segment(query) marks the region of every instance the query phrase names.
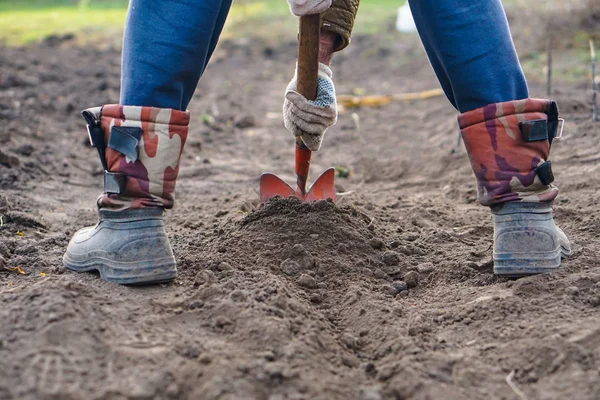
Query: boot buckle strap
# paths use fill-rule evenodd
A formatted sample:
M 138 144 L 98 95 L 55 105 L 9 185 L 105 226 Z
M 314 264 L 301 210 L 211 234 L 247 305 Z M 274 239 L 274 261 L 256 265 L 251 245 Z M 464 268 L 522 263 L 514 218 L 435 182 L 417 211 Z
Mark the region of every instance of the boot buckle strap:
M 104 173 L 104 192 L 108 194 L 120 194 L 125 192 L 126 186 L 126 174 L 121 173 L 117 173 L 106 171 Z
M 548 160 L 538 166 L 535 170 L 535 172 L 542 184 L 547 186 L 554 182 L 554 176 L 552 170 L 552 161 Z
M 138 146 L 143 134 L 143 129 L 139 127 L 117 126 L 112 126 L 107 146 L 127 157 L 128 161 L 134 162 L 138 160 Z
M 561 139 L 563 135 L 563 133 L 565 121 L 563 118 L 558 118 L 558 121 L 560 125 L 559 127 L 558 134 L 553 138 L 556 139 Z

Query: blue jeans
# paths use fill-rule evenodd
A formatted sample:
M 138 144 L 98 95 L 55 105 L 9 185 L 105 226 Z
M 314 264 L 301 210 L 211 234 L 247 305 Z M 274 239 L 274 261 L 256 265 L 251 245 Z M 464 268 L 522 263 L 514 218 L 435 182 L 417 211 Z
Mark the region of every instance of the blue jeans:
M 447 97 L 454 107 L 462 113 L 494 103 L 529 98 L 527 85 L 512 40 L 507 20 L 500 0 L 409 0 L 410 5 L 417 28 L 430 62 Z
M 125 29 L 122 67 L 121 104 L 127 105 L 150 106 L 185 110 L 216 45 L 231 4 L 231 0 L 131 0 Z M 528 98 L 527 85 L 514 48 L 505 14 L 500 0 L 409 0 L 419 33 L 433 68 L 449 100 L 461 113 L 493 103 Z
M 123 42 L 121 89 L 120 104 L 125 105 L 148 106 L 186 110 L 202 74 L 215 48 L 233 0 L 130 0 Z

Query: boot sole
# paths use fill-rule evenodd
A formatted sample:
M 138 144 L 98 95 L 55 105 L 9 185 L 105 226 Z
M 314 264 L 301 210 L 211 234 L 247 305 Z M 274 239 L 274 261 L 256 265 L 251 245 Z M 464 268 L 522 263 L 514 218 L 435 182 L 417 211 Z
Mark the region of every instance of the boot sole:
M 139 286 L 166 283 L 173 281 L 177 272 L 174 259 L 170 257 L 144 262 L 118 262 L 100 257 L 92 258 L 85 263 L 76 263 L 69 259 L 68 254 L 65 254 L 63 261 L 64 266 L 70 270 L 77 272 L 87 272 L 98 271 L 102 279 L 108 282 L 123 285 Z
M 519 253 L 521 254 L 510 253 L 498 254 L 494 253 L 493 257 L 494 265 L 494 273 L 502 277 L 515 278 L 532 275 L 552 272 L 559 268 L 562 259 L 569 257 L 572 253 L 571 249 L 560 245 L 556 250 L 550 253 L 546 252 L 537 254 L 535 253 Z

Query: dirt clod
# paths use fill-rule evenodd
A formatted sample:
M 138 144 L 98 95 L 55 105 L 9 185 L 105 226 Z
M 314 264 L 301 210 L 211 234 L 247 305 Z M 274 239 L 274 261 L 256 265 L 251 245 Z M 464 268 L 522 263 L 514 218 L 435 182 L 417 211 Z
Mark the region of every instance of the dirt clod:
M 10 168 L 16 168 L 20 167 L 21 163 L 19 158 L 15 155 L 6 152 L 2 150 L 0 150 L 0 164 Z
M 386 285 L 382 287 L 382 291 L 391 295 L 391 296 L 395 296 L 398 292 L 398 291 L 395 286 L 391 285 Z
M 315 279 L 311 276 L 306 274 L 302 274 L 298 279 L 297 281 L 299 285 L 304 287 L 306 288 L 313 289 L 317 287 L 317 283 Z
M 371 239 L 369 243 L 373 248 L 379 250 L 383 248 L 384 247 L 384 243 L 383 240 L 376 238 L 372 239 Z
M 378 268 L 373 271 L 373 276 L 378 279 L 388 279 L 388 275 L 381 269 Z
M 400 262 L 400 257 L 398 253 L 390 250 L 383 253 L 381 257 L 381 259 L 384 264 L 388 266 L 397 266 Z
M 233 268 L 229 263 L 225 262 L 221 262 L 220 264 L 219 262 L 218 269 L 220 271 L 229 271 L 233 269 Z
M 410 271 L 403 277 L 404 283 L 405 281 L 408 287 L 409 288 L 413 288 L 417 286 L 419 282 L 419 273 L 415 271 Z
M 570 286 L 565 289 L 565 293 L 568 295 L 573 296 L 577 295 L 580 293 L 580 289 L 576 286 Z
M 299 263 L 293 260 L 288 258 L 282 262 L 280 267 L 283 272 L 287 275 L 293 276 L 299 273 L 303 270 Z
M 397 293 L 404 291 L 408 289 L 408 285 L 407 282 L 401 281 L 394 281 L 392 284 L 392 285 L 395 289 Z

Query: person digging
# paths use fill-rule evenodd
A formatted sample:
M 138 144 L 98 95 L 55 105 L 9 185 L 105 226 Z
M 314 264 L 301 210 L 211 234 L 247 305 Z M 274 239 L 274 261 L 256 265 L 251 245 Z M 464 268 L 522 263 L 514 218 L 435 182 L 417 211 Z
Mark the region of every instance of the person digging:
M 165 210 L 173 207 L 175 186 L 182 152 L 187 138 L 190 116 L 187 107 L 216 45 L 233 0 L 194 0 L 176 1 L 130 0 L 124 32 L 122 55 L 120 104 L 111 104 L 85 110 L 81 113 L 87 122 L 90 140 L 97 150 L 104 169 L 104 191 L 97 200 L 99 220 L 95 226 L 82 229 L 75 233 L 66 250 L 63 260 L 65 267 L 76 272 L 98 271 L 104 280 L 115 283 L 142 285 L 172 281 L 176 275 L 176 263 L 164 226 L 163 217 Z M 340 8 L 329 9 L 330 3 L 325 2 L 315 6 L 311 4 L 305 10 L 312 13 L 322 13 L 323 25 L 329 25 L 339 41 L 334 50 L 340 50 L 349 43 L 350 32 L 341 28 L 353 24 L 356 8 L 349 12 Z M 303 0 L 294 0 L 294 7 L 302 7 Z M 326 114 L 332 113 L 330 107 L 322 107 Z
M 155 2 L 151 0 L 131 0 L 124 33 L 120 103 L 86 110 L 82 113 L 87 122 L 91 141 L 98 151 L 105 170 L 104 192 L 98 199 L 99 221 L 96 226 L 82 229 L 73 236 L 64 257 L 64 266 L 78 272 L 98 270 L 103 280 L 121 284 L 151 284 L 170 281 L 176 276 L 175 259 L 164 228 L 163 211 L 173 207 L 175 183 L 190 119 L 187 107 L 216 45 L 232 0 L 190 0 L 186 2 Z M 552 202 L 557 195 L 549 154 L 552 142 L 563 130 L 556 103 L 550 100 L 529 98 L 528 87 L 514 48 L 501 0 L 409 0 L 418 31 L 431 64 L 449 101 L 459 111 L 458 122 L 478 185 L 478 197 L 481 204 L 491 208 L 494 227 L 494 273 L 505 276 L 521 276 L 553 271 L 560 266 L 561 258 L 571 255 L 569 240 L 553 221 Z M 318 98 L 311 102 L 297 91 L 297 78 L 293 78 L 286 90 L 283 108 L 285 127 L 311 150 L 319 151 L 326 129 L 336 123 L 337 112 L 331 63 L 332 55 L 349 44 L 359 0 L 317 0 L 288 0 L 292 14 L 299 16 L 323 13 L 319 60 Z

